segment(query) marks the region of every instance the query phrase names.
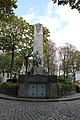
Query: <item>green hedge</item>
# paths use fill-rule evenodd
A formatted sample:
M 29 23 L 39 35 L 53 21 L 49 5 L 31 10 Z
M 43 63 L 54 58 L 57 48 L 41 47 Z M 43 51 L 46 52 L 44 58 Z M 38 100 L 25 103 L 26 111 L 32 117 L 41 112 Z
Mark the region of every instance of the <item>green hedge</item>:
M 17 83 L 7 82 L 4 83 L 0 82 L 0 88 L 2 86 L 13 87 L 17 86 Z
M 76 92 L 80 92 L 80 87 L 77 83 L 71 82 L 67 80 L 63 82 L 59 82 L 57 83 L 58 91 L 59 96 L 63 96 L 63 91 L 65 95 L 71 94 Z M 75 92 L 75 90 L 76 90 L 76 91 Z M 69 93 L 69 91 L 70 91 L 70 92 Z

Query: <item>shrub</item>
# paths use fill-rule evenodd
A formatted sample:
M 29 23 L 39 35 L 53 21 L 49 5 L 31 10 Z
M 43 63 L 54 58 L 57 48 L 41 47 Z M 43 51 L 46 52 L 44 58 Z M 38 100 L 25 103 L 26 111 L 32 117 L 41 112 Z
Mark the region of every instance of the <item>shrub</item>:
M 16 83 L 17 81 L 17 79 L 7 79 L 7 83 L 8 82 Z
M 61 96 L 71 94 L 77 92 L 79 92 L 80 90 L 80 88 L 78 84 L 76 83 L 74 83 L 70 81 L 66 80 L 67 81 L 59 82 L 57 83 L 58 91 L 58 95 Z
M 60 82 L 57 83 L 58 91 L 59 96 L 61 96 L 61 95 L 62 83 Z
M 80 87 L 78 83 L 74 82 L 71 84 L 75 87 L 76 87 L 77 92 L 80 92 Z
M 9 87 L 14 87 L 18 85 L 15 83 L 10 82 L 6 82 L 4 83 L 0 82 L 0 88 L 1 86 L 6 87 L 4 86 Z

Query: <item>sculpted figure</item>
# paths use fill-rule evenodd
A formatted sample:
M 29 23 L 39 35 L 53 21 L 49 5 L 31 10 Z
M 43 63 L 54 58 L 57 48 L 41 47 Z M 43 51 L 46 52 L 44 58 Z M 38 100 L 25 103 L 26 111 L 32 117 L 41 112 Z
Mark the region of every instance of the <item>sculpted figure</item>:
M 35 65 L 39 67 L 41 64 L 41 58 L 37 50 L 36 52 L 33 56 L 33 67 Z

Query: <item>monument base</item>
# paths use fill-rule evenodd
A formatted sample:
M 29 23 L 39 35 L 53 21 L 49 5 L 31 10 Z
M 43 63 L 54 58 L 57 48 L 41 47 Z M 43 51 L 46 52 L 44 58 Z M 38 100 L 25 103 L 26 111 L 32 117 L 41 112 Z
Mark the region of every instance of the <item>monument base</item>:
M 34 66 L 34 70 L 33 74 L 36 75 L 36 74 L 43 75 L 43 70 L 42 66 L 37 67 L 39 66 Z
M 18 94 L 18 97 L 23 97 L 26 98 L 24 97 L 29 98 L 54 98 L 58 97 L 57 86 L 57 76 L 56 75 L 50 76 L 48 76 L 36 74 L 37 75 L 28 75 L 30 76 L 24 75 L 20 75 L 19 78 Z

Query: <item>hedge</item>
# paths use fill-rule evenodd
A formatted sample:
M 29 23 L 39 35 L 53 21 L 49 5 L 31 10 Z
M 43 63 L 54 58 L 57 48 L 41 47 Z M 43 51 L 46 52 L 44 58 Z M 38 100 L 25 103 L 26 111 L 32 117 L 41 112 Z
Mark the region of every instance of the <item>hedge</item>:
M 63 81 L 65 82 L 59 82 L 57 83 L 58 91 L 58 95 L 61 96 L 68 95 L 78 92 L 80 92 L 80 86 L 76 83 L 68 81 Z

